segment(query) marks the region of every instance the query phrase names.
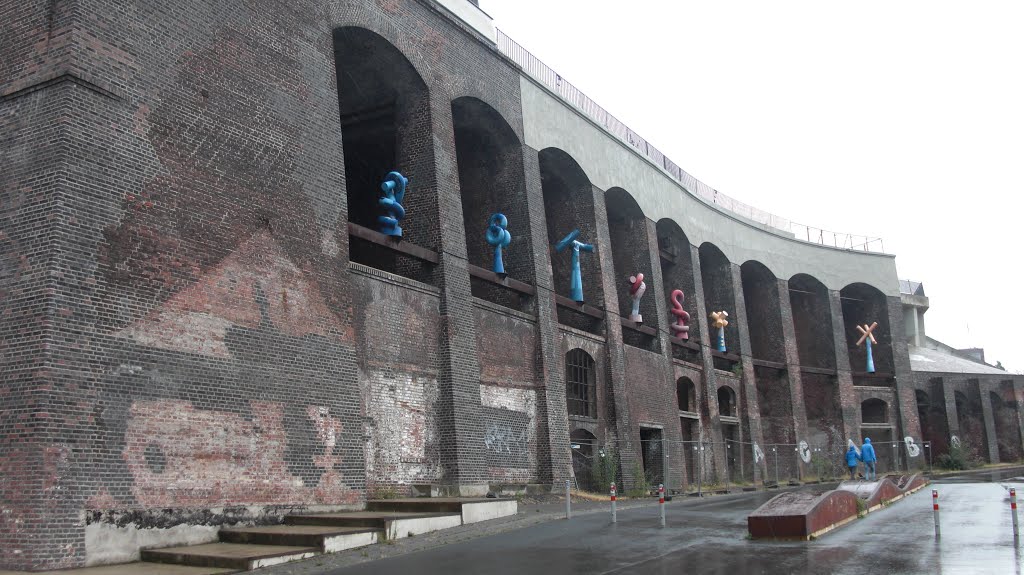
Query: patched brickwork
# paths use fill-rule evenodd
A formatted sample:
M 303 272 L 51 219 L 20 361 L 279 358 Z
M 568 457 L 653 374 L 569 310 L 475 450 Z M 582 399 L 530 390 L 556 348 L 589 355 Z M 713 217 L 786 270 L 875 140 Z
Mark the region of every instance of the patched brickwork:
M 560 484 L 604 448 L 620 453 L 624 486 L 632 486 L 640 462 L 672 488 L 727 478 L 763 479 L 772 461 L 752 462 L 752 443 L 810 440 L 834 448 L 868 432 L 931 437 L 937 454 L 956 435 L 983 461 L 1021 456 L 1020 377 L 969 379 L 946 373 L 924 383 L 910 371 L 906 345 L 889 327 L 903 325 L 899 300 L 863 283 L 831 290 L 805 274 L 778 280 L 758 262 L 731 262 L 710 242 L 695 248 L 678 221 L 649 221 L 625 189 L 598 190 L 570 153 L 525 145 L 519 70 L 481 37 L 427 0 L 153 2 L 119 3 L 99 0 L 11 4 L 0 49 L 0 509 L 0 568 L 74 568 L 94 561 L 105 529 L 165 529 L 276 522 L 287 511 L 361 506 L 367 496 L 412 492 L 414 485 L 435 484 L 463 494 L 482 494 L 490 483 Z M 348 224 L 378 229 L 380 181 L 393 168 L 409 177 L 403 243 L 389 243 Z M 505 212 L 513 239 L 504 256 L 508 275 L 528 285 L 517 292 L 470 274 L 472 265 L 489 268 L 493 250 L 483 239 L 488 216 Z M 572 349 L 587 353 L 593 364 L 594 413 L 568 416 L 566 358 Z M 551 247 L 575 227 L 598 251 L 580 256 L 587 309 L 555 302 L 568 294 L 571 255 Z M 649 277 L 641 311 L 652 334 L 621 323 L 631 304 L 625 278 L 639 270 Z M 875 363 L 884 380 L 866 378 L 853 324 L 879 321 Z M 692 347 L 670 344 L 670 293 L 685 290 Z M 707 313 L 728 310 L 727 356 L 713 357 Z M 861 422 L 862 401 L 883 395 L 889 409 L 885 430 Z M 680 416 L 676 384 L 693 383 L 692 411 Z M 697 453 L 682 442 L 699 440 L 718 447 Z M 781 476 L 798 475 L 801 469 L 780 461 Z

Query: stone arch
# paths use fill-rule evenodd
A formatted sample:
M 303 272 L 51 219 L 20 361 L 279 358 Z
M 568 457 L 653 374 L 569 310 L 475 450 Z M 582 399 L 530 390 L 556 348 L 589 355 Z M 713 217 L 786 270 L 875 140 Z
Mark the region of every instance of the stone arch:
M 451 105 L 468 263 L 487 269 L 492 269 L 494 248 L 486 242 L 485 235 L 492 215 L 500 213 L 506 216 L 512 239 L 503 258 L 507 275 L 533 284 L 533 268 L 528 209 L 521 142 L 513 129 L 503 116 L 487 103 L 475 97 L 465 96 L 453 100 Z
M 730 385 L 720 385 L 717 392 L 719 411 L 720 416 L 734 417 L 738 417 L 738 406 L 736 392 Z
M 681 377 L 676 381 L 678 410 L 694 413 L 698 412 L 696 387 L 693 381 L 687 377 Z
M 556 148 L 546 148 L 538 153 L 552 271 L 553 275 L 552 282 L 557 293 L 568 297 L 570 289 L 571 255 L 565 252 L 556 253 L 553 246 L 574 229 L 580 229 L 578 240 L 597 245 L 597 228 L 594 207 L 594 189 L 590 180 L 576 161 L 568 153 Z M 595 254 L 587 254 L 581 257 L 581 272 L 585 302 L 596 304 L 604 300 L 601 277 L 600 260 Z M 569 320 L 560 313 L 559 320 L 564 323 Z
M 871 398 L 864 400 L 861 404 L 861 423 L 882 424 L 889 423 L 889 407 L 887 402 L 879 398 Z
M 810 275 L 801 273 L 790 278 L 788 284 L 790 301 L 793 317 L 798 355 L 802 366 L 836 369 L 834 338 L 832 330 L 832 315 L 827 287 L 818 279 Z
M 390 42 L 372 31 L 358 27 L 341 27 L 334 30 L 333 39 L 345 168 L 346 190 L 349 222 L 376 230 L 380 227 L 376 219 L 383 214 L 378 205 L 381 184 L 388 172 L 398 170 L 409 180 L 409 189 L 402 203 L 407 213 L 401 223 L 404 241 L 437 250 L 439 236 L 429 88 L 410 61 Z M 352 241 L 350 257 L 353 261 L 386 268 L 394 265 L 395 254 L 362 240 Z
M 858 372 L 866 372 L 866 345 L 857 346 L 856 343 L 861 335 L 855 326 L 877 322 L 878 326 L 873 333 L 878 343 L 872 345 L 874 364 L 876 372 L 894 374 L 894 365 L 892 343 L 892 334 L 889 323 L 888 302 L 884 293 L 869 284 L 855 283 L 846 286 L 840 292 L 844 324 L 849 354 L 851 371 Z
M 688 238 L 676 221 L 668 218 L 663 218 L 657 222 L 656 229 L 664 295 L 667 299 L 667 310 L 674 309 L 671 297 L 673 291 L 679 289 L 684 292 L 683 309 L 690 314 L 689 331 L 689 338 L 697 342 L 701 336 L 701 313 L 698 309 L 694 280 L 691 244 Z M 671 323 L 675 323 L 674 317 L 670 316 L 665 319 Z
M 740 351 L 736 313 L 735 300 L 732 275 L 732 265 L 721 249 L 709 242 L 705 242 L 699 248 L 699 258 L 706 309 L 701 321 L 708 321 L 707 313 L 725 310 L 731 316 L 729 324 L 725 329 L 727 349 L 738 353 Z M 716 335 L 716 329 L 708 327 L 708 339 L 713 341 Z
M 751 343 L 751 355 L 756 358 L 777 362 L 785 362 L 784 340 L 781 331 L 781 317 L 779 299 L 778 281 L 774 274 L 763 264 L 755 260 L 749 260 L 741 265 L 741 282 L 743 291 L 748 329 Z
M 641 301 L 640 311 L 644 318 L 644 323 L 656 327 L 660 324 L 655 299 L 653 295 L 653 275 L 650 266 L 651 259 L 647 225 L 648 221 L 639 205 L 630 193 L 621 188 L 612 187 L 605 194 L 605 203 L 613 265 L 615 272 L 615 282 L 620 316 L 629 317 L 632 304 L 629 288 L 629 277 L 643 272 L 650 291 Z

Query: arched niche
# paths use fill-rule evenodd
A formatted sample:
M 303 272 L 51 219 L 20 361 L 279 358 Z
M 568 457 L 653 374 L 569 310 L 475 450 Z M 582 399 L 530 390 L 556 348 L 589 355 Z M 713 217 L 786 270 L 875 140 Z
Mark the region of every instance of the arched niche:
M 993 390 L 988 393 L 993 417 L 997 446 L 1000 462 L 1008 462 L 1021 460 L 1022 455 L 1020 431 L 1016 421 L 1017 413 L 1016 404 L 1012 399 L 1007 399 L 999 392 Z M 1005 391 L 1012 393 L 1012 381 Z
M 676 383 L 677 393 L 677 404 L 679 410 L 694 413 L 698 412 L 696 389 L 694 382 L 686 376 L 678 379 Z
M 526 198 L 522 151 L 522 146 L 515 132 L 505 119 L 490 105 L 474 97 L 460 97 L 451 102 L 463 218 L 469 263 L 487 269 L 493 269 L 494 247 L 486 242 L 486 232 L 492 215 L 500 213 L 506 216 L 512 240 L 509 246 L 503 249 L 503 259 L 508 276 L 533 284 L 533 269 L 528 206 Z
M 710 242 L 706 242 L 699 247 L 700 267 L 706 308 L 701 321 L 708 322 L 707 336 L 713 345 L 717 332 L 716 328 L 711 327 L 708 314 L 723 310 L 729 313 L 729 324 L 725 329 L 727 351 L 735 353 L 740 352 L 734 292 L 731 263 L 720 249 Z
M 751 345 L 751 355 L 755 358 L 776 362 L 785 362 L 784 340 L 782 335 L 779 299 L 778 280 L 766 266 L 754 260 L 750 260 L 741 265 L 741 278 L 747 322 Z
M 648 221 L 635 199 L 624 189 L 615 187 L 609 189 L 605 194 L 605 202 L 613 264 L 615 272 L 616 290 L 620 316 L 629 317 L 632 305 L 629 277 L 642 272 L 651 292 L 655 291 L 649 286 L 653 279 L 650 267 L 651 260 L 647 229 Z M 660 324 L 653 293 L 647 293 L 641 300 L 640 310 L 645 324 L 656 328 Z
M 720 416 L 734 417 L 738 417 L 738 408 L 736 394 L 734 390 L 729 385 L 723 385 L 718 388 L 717 393 L 719 412 Z
M 390 171 L 399 171 L 409 180 L 409 187 L 402 203 L 407 215 L 401 223 L 404 240 L 436 251 L 439 242 L 432 130 L 428 87 L 413 66 L 397 48 L 376 33 L 357 27 L 343 27 L 334 30 L 333 37 L 341 127 L 344 151 L 346 188 L 349 222 L 375 230 L 379 229 L 378 216 L 385 214 L 378 206 L 381 183 Z M 394 266 L 394 253 L 358 239 L 351 244 L 350 259 L 376 267 Z
M 703 320 L 697 306 L 694 280 L 691 244 L 684 232 L 674 220 L 666 218 L 658 221 L 656 227 L 664 293 L 668 299 L 666 308 L 671 312 L 674 306 L 671 297 L 674 290 L 679 289 L 684 292 L 683 309 L 690 314 L 689 331 L 690 340 L 696 341 L 700 340 Z M 675 317 L 670 315 L 665 320 L 675 324 Z
M 862 402 L 861 407 L 861 419 L 862 423 L 873 424 L 884 424 L 889 423 L 889 413 L 888 404 L 883 400 L 876 398 L 871 398 Z
M 832 327 L 832 316 L 827 287 L 814 277 L 806 274 L 797 274 L 789 279 L 788 284 L 790 301 L 793 317 L 798 355 L 802 366 L 836 369 L 835 348 Z
M 878 342 L 872 345 L 873 360 L 876 372 L 894 374 L 892 342 L 892 334 L 889 323 L 888 306 L 886 296 L 875 287 L 862 283 L 855 283 L 844 287 L 840 292 L 844 324 L 849 354 L 851 372 L 866 372 L 866 344 L 856 345 L 862 334 L 857 329 L 857 325 L 870 325 L 875 322 L 879 323 L 872 333 Z
M 574 159 L 562 150 L 555 148 L 546 148 L 538 153 L 553 279 L 553 284 L 557 293 L 569 297 L 571 274 L 571 254 L 569 249 L 558 254 L 553 246 L 576 228 L 580 230 L 578 240 L 597 246 L 597 230 L 594 209 L 594 189 L 589 179 Z M 580 255 L 584 299 L 587 304 L 600 305 L 604 298 L 601 280 L 600 261 L 594 252 Z M 566 317 L 560 314 L 559 321 L 564 323 Z

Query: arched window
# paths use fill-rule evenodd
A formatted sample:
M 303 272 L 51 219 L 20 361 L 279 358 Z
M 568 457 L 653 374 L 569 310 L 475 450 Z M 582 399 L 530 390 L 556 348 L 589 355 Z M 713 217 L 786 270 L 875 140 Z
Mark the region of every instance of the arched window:
M 573 349 L 566 354 L 565 359 L 566 392 L 567 400 L 567 410 L 569 415 L 597 418 L 596 399 L 596 385 L 595 362 L 589 354 L 580 349 Z
M 888 423 L 888 407 L 886 402 L 880 399 L 872 398 L 862 402 L 862 423 Z
M 736 399 L 735 392 L 728 386 L 722 386 L 718 388 L 717 396 L 718 394 L 719 413 L 723 416 L 735 417 L 737 414 Z
M 697 412 L 697 407 L 695 385 L 689 378 L 684 377 L 677 380 L 677 395 L 678 409 L 682 411 L 693 412 Z

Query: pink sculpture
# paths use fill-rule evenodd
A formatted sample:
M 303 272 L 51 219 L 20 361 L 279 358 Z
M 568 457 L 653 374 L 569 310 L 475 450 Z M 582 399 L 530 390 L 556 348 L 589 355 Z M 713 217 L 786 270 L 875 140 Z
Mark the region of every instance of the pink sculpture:
M 671 293 L 671 299 L 673 306 L 670 312 L 676 318 L 676 322 L 670 325 L 670 327 L 674 333 L 675 337 L 688 341 L 689 331 L 690 314 L 683 309 L 683 301 L 685 298 L 684 292 L 678 288 Z
M 644 282 L 644 276 L 641 272 L 634 276 L 630 276 L 629 281 L 630 285 L 630 292 L 632 299 L 632 310 L 629 319 L 637 323 L 643 323 L 643 318 L 639 311 L 640 301 L 646 290 L 646 285 Z

